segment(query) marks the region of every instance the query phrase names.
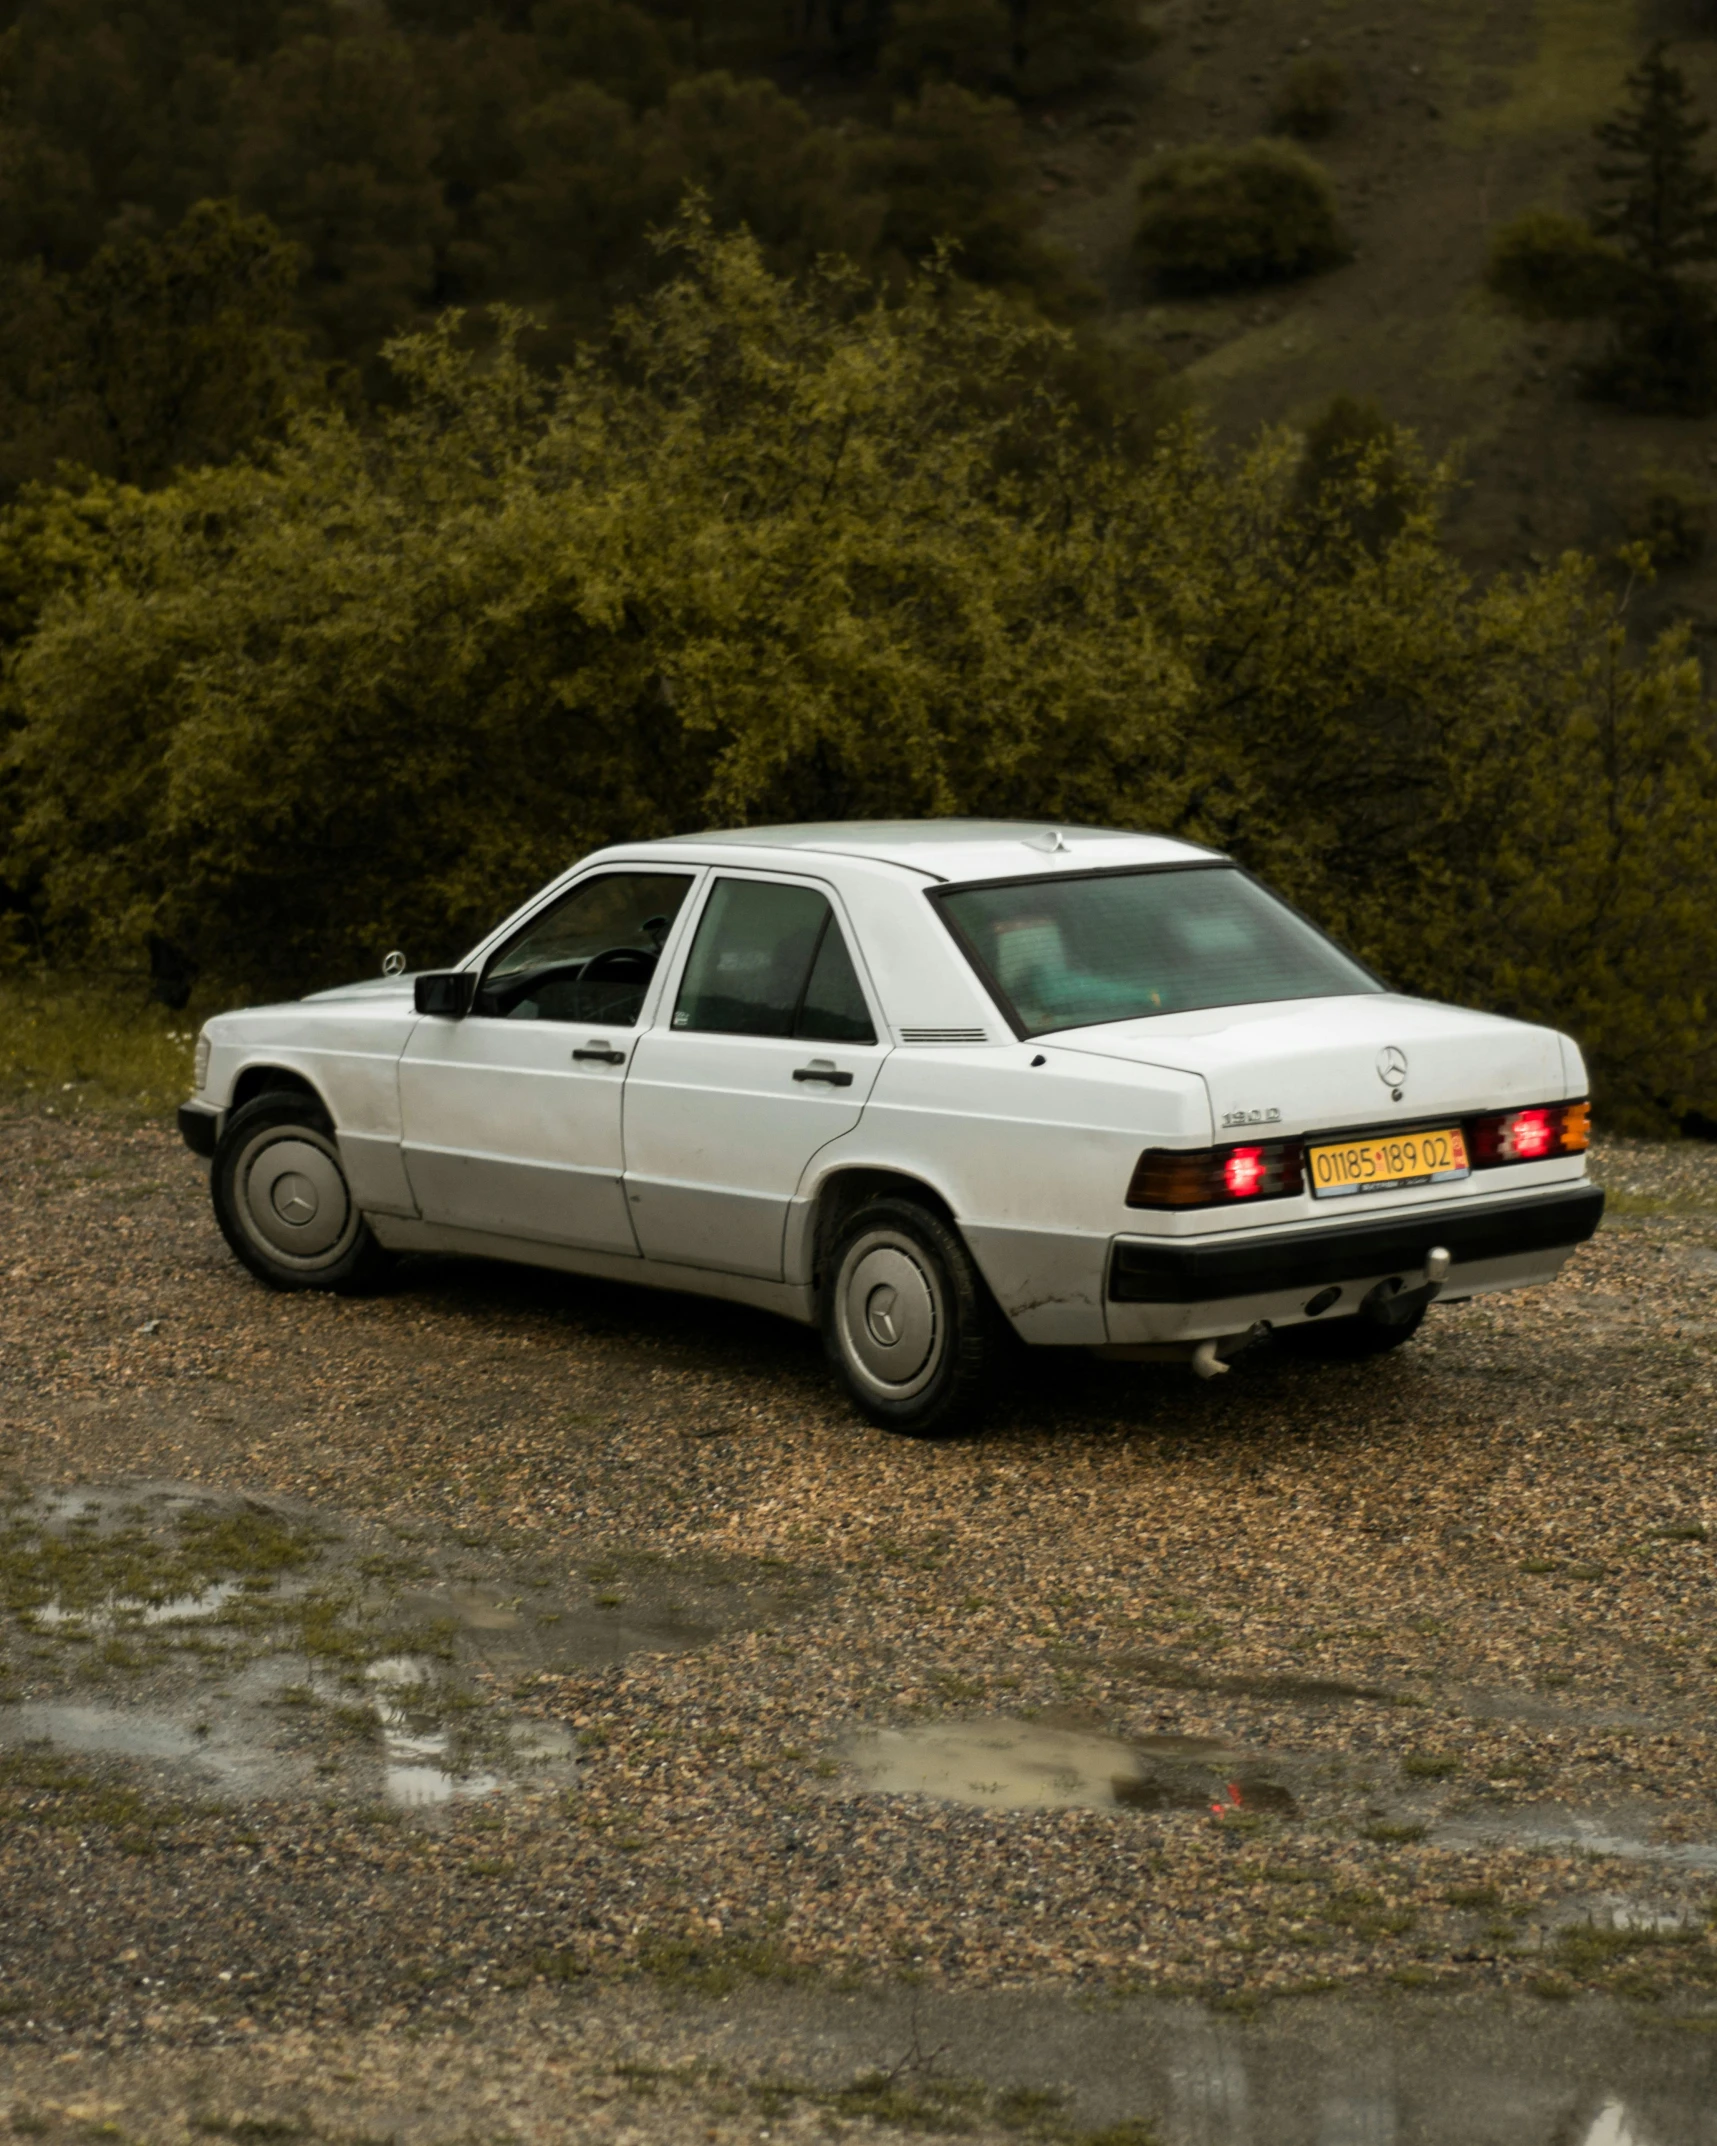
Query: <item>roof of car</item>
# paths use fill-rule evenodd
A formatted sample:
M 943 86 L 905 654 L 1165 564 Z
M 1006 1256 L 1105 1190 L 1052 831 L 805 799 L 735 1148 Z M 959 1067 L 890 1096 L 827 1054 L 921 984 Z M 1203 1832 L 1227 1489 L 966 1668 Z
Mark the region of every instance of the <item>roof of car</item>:
M 1182 862 L 1217 861 L 1218 853 L 1168 837 L 1046 821 L 949 820 L 820 822 L 713 831 L 670 838 L 676 844 L 816 852 L 892 863 L 932 879 L 966 881 L 1082 870 Z

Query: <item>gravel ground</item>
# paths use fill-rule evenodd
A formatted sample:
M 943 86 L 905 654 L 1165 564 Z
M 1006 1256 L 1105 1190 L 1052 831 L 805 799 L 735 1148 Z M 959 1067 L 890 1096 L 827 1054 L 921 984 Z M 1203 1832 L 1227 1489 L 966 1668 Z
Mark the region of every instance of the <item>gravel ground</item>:
M 1508 1992 L 1536 2005 L 1596 1992 L 1697 2020 L 1717 2006 L 1712 1580 L 1717 1151 L 1613 1141 L 1596 1157 L 1612 1218 L 1551 1289 L 1433 1312 L 1421 1339 L 1380 1363 L 1324 1367 L 1257 1352 L 1225 1380 L 1036 1357 L 987 1436 L 939 1447 L 895 1441 L 849 1416 L 807 1334 L 735 1309 L 470 1263 L 423 1264 L 369 1301 L 270 1296 L 234 1266 L 213 1228 L 201 1169 L 161 1126 L 16 1114 L 0 1124 L 0 1475 L 25 1490 L 124 1481 L 208 1486 L 313 1529 L 323 1561 L 567 1618 L 568 1645 L 515 1660 L 461 1653 L 466 1707 L 577 1733 L 579 1778 L 406 1812 L 377 1799 L 375 1747 L 320 1707 L 310 1788 L 241 1798 L 197 1788 L 195 1768 L 54 1755 L 0 1734 L 0 2040 L 28 2067 L 65 2050 L 206 2051 L 254 2039 L 484 2031 L 530 2007 L 840 1988 L 1039 1989 L 1197 1999 L 1239 2012 L 1317 1991 Z M 1121 1807 L 984 1808 L 867 1791 L 846 1758 L 863 1731 L 941 1729 L 995 1718 L 1128 1745 L 1147 1786 Z M 0 1646 L 0 1703 L 132 1709 L 221 1692 L 230 1662 L 62 1644 L 14 1613 Z M 861 2103 L 782 2106 L 779 2125 L 887 2119 Z M 633 1616 L 632 1650 L 584 1646 L 594 1619 Z

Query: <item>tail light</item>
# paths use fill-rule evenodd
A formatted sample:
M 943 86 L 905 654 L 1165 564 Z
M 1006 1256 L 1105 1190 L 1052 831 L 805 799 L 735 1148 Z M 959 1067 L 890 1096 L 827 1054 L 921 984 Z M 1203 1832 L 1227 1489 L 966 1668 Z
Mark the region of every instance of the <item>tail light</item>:
M 1590 1144 L 1590 1101 L 1582 1100 L 1571 1103 L 1553 1104 L 1482 1116 L 1468 1122 L 1467 1141 L 1472 1166 L 1476 1169 L 1521 1162 L 1544 1160 L 1584 1152 Z
M 1151 1149 L 1140 1155 L 1127 1191 L 1126 1204 L 1134 1208 L 1163 1209 L 1198 1208 L 1298 1195 L 1303 1190 L 1302 1151 L 1299 1141 L 1282 1141 L 1194 1151 Z

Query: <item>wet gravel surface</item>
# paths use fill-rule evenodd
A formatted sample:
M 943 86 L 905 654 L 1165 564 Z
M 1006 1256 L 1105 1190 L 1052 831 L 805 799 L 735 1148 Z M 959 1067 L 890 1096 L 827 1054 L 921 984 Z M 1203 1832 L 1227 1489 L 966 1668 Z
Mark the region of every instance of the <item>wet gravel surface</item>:
M 370 1574 L 339 1598 L 354 1691 L 376 1588 L 532 1614 L 530 1646 L 449 1639 L 466 1711 L 572 1733 L 577 1775 L 408 1809 L 387 1800 L 379 1734 L 306 1669 L 307 1708 L 279 1730 L 301 1759 L 290 1791 L 222 1796 L 192 1761 L 71 1754 L 3 1727 L 45 1706 L 218 1712 L 234 1665 L 215 1650 L 68 1642 L 16 1604 L 0 1614 L 0 2040 L 23 2066 L 65 2049 L 211 2048 L 261 2036 L 461 2031 L 622 1988 L 636 2001 L 895 1983 L 1197 1998 L 1240 2010 L 1315 1991 L 1511 1992 L 1540 2005 L 1592 1992 L 1696 2020 L 1717 2015 L 1717 1723 L 1711 1532 L 1716 1526 L 1717 1151 L 1611 1142 L 1596 1158 L 1612 1217 L 1552 1289 L 1434 1312 L 1417 1342 L 1372 1365 L 1322 1366 L 1256 1353 L 1224 1380 L 1036 1357 L 985 1437 L 938 1447 L 899 1442 L 852 1420 L 807 1334 L 734 1309 L 472 1263 L 420 1264 L 375 1300 L 268 1295 L 232 1264 L 209 1217 L 202 1171 L 164 1127 L 19 1115 L 0 1122 L 0 1477 L 24 1493 L 79 1484 L 197 1485 L 313 1528 L 326 1569 Z M 1090 1796 L 1035 1809 L 884 1793 L 859 1769 L 867 1731 L 939 1733 L 1001 1720 L 1093 1754 Z M 1104 1801 L 1102 1750 L 1132 1751 L 1138 1785 Z M 778 2126 L 884 2118 L 805 2104 Z M 631 1616 L 640 1628 L 612 1647 L 572 1642 Z M 625 2123 L 657 2121 L 633 2093 Z

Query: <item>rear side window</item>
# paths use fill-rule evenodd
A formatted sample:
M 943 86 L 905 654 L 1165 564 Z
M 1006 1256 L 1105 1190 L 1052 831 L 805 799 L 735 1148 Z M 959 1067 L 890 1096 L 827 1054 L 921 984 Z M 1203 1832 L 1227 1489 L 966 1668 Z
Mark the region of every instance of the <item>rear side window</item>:
M 875 1033 L 837 920 L 828 901 L 813 889 L 765 882 L 721 879 L 713 887 L 693 944 L 671 1022 L 677 1030 L 854 1043 L 875 1043 Z
M 966 950 L 1023 1036 L 1184 1010 L 1378 992 L 1383 986 L 1321 933 L 1238 870 L 1218 867 L 1100 874 L 950 890 L 935 897 Z

